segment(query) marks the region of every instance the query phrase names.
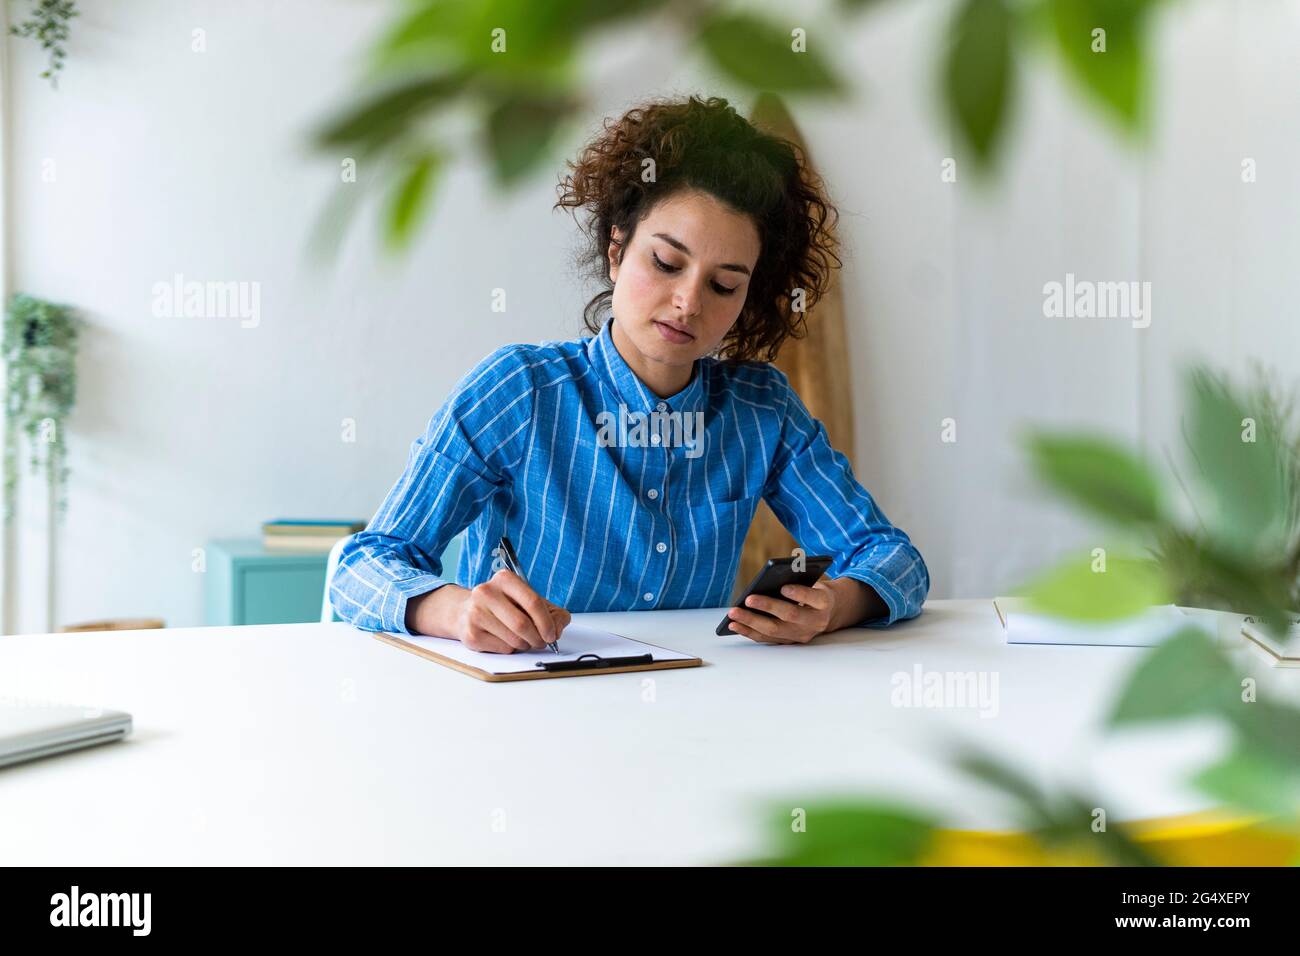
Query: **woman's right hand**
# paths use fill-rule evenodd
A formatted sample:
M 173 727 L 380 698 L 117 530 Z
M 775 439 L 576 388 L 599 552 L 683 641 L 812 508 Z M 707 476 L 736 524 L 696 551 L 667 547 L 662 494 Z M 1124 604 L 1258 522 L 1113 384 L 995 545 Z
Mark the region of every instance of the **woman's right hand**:
M 408 603 L 406 620 L 409 629 L 420 634 L 455 638 L 474 650 L 495 653 L 508 653 L 544 648 L 548 642 L 554 643 L 572 619 L 567 610 L 544 599 L 517 575 L 507 569 L 500 569 L 487 581 L 469 590 L 453 583 L 413 598 Z
M 413 599 L 408 607 L 408 621 L 417 624 L 412 629 L 423 634 L 454 637 L 473 650 L 496 653 L 510 653 L 544 648 L 558 638 L 572 618 L 568 611 L 546 600 L 517 575 L 507 569 L 500 569 L 487 581 L 471 589 L 450 584 Z

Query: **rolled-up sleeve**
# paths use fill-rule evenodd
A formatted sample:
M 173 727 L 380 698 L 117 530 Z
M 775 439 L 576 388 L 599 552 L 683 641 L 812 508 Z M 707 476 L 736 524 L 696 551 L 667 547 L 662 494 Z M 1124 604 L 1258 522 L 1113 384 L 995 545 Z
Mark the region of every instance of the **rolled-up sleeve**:
M 440 557 L 447 544 L 476 518 L 491 495 L 509 482 L 511 469 L 520 456 L 533 411 L 533 384 L 526 349 L 514 345 L 495 350 L 458 382 L 449 398 L 431 419 L 424 433 L 412 443 L 404 470 L 365 529 L 345 544 L 330 583 L 331 603 L 340 618 L 365 630 L 409 634 L 405 613 L 409 599 L 453 582 L 445 576 Z
M 786 392 L 785 415 L 763 498 L 806 554 L 828 554 L 835 558 L 827 573 L 828 577 L 851 577 L 873 587 L 888 607 L 888 615 L 858 622 L 855 626 L 880 628 L 918 615 L 929 591 L 930 579 L 926 564 L 906 533 L 892 524 L 870 494 L 855 478 L 847 458 L 831 446 L 824 425 L 811 415 L 783 373 L 773 368 L 776 387 Z

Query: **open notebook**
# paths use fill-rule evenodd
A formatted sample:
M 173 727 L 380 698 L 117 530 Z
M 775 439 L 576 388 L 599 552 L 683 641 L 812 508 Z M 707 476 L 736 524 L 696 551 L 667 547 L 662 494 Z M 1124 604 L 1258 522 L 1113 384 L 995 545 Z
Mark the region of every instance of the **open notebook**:
M 571 623 L 562 631 L 559 642 L 562 653 L 557 655 L 549 649 L 501 654 L 475 651 L 456 640 L 433 637 L 376 633 L 376 637 L 395 646 L 486 681 L 505 681 L 615 673 L 632 671 L 697 666 L 703 663 L 700 658 L 660 647 L 587 626 Z M 542 666 L 576 661 L 580 668 L 565 670 L 548 670 Z M 605 664 L 610 658 L 645 658 L 634 663 Z

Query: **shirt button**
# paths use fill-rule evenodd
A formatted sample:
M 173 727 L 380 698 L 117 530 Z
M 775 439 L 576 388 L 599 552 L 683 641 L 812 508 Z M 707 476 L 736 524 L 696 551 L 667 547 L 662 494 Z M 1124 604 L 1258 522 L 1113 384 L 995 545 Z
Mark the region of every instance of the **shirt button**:
M 647 602 L 651 602 L 654 598 L 654 594 L 650 592 L 646 592 L 643 596 L 643 599 Z
M 662 411 L 666 410 L 667 406 L 665 402 L 659 402 L 656 407 L 657 410 Z
M 661 439 L 659 434 L 657 432 L 651 434 L 651 443 L 656 445 L 659 444 Z
M 663 542 L 659 542 L 656 546 L 656 550 L 660 553 L 664 553 L 667 549 L 667 545 Z
M 647 493 L 647 497 L 652 500 L 657 499 L 658 495 L 657 489 L 651 488 Z

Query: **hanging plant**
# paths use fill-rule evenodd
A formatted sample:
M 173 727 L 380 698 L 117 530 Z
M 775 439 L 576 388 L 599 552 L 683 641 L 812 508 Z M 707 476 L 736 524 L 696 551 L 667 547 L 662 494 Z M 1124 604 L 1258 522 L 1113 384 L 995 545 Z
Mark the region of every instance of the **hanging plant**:
M 11 298 L 6 311 L 2 348 L 6 367 L 6 419 L 4 459 L 4 516 L 7 521 L 14 515 L 18 472 L 17 459 L 19 432 L 28 436 L 32 474 L 44 466 L 45 476 L 57 493 L 59 514 L 66 513 L 66 485 L 67 481 L 65 423 L 76 401 L 76 351 L 81 322 L 70 307 L 55 304 L 18 293 Z
M 10 34 L 21 37 L 34 38 L 49 55 L 47 68 L 39 75 L 50 80 L 52 86 L 57 87 L 57 74 L 63 67 L 66 56 L 65 44 L 70 35 L 69 21 L 78 15 L 75 0 L 31 0 L 31 8 L 26 19 L 11 27 Z

